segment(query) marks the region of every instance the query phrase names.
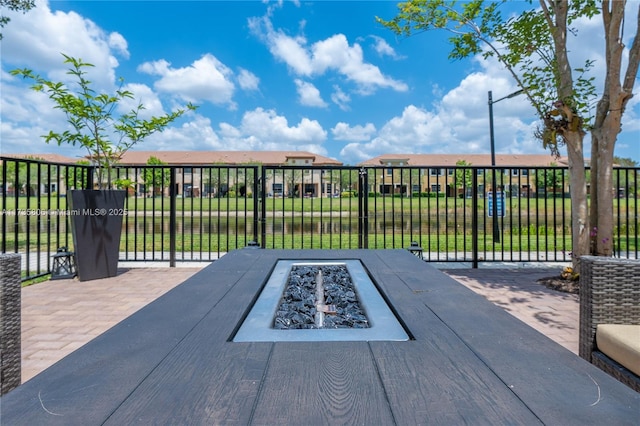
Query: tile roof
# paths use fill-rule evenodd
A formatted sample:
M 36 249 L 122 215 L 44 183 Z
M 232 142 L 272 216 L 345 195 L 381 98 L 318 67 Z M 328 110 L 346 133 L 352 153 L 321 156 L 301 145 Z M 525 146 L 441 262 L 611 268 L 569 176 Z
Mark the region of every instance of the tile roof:
M 313 160 L 313 165 L 328 165 L 335 166 L 342 165 L 342 163 L 331 158 L 308 152 L 302 151 L 137 151 L 131 150 L 126 152 L 120 162 L 120 164 L 127 165 L 141 165 L 146 164 L 148 159 L 152 156 L 170 165 L 201 165 L 224 164 L 244 164 L 257 163 L 267 165 L 281 165 L 286 163 L 288 158 L 308 158 Z
M 2 153 L 2 157 L 7 157 L 21 159 L 27 159 L 40 160 L 55 163 L 66 163 L 73 164 L 84 158 L 73 158 L 58 154 L 46 153 L 17 154 L 8 154 Z
M 384 154 L 367 160 L 357 165 L 362 166 L 377 166 L 386 165 L 387 160 L 408 160 L 408 165 L 417 166 L 438 166 L 451 167 L 455 166 L 458 161 L 463 160 L 473 166 L 491 166 L 491 154 L 405 154 Z M 568 165 L 568 161 L 567 157 L 556 158 L 550 154 L 496 154 L 496 166 L 518 166 L 541 167 L 549 166 L 552 164 L 563 167 Z

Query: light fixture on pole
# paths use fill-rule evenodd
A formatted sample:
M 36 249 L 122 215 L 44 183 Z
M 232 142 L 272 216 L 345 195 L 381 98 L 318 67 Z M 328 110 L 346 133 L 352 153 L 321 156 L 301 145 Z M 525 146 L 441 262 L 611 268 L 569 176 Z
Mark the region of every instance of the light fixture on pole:
M 494 243 L 500 243 L 500 233 L 497 216 L 498 216 L 498 196 L 496 175 L 495 164 L 496 166 L 495 153 L 494 124 L 493 121 L 493 104 L 494 104 L 502 100 L 514 97 L 524 93 L 524 88 L 494 101 L 492 99 L 492 91 L 488 91 L 488 98 L 490 129 L 491 164 L 492 168 L 492 205 L 493 239 Z

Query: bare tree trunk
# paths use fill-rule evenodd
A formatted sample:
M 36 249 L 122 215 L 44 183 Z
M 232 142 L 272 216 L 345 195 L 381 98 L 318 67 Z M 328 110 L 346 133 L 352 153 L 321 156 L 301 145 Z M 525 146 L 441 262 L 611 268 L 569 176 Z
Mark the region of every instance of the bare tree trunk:
M 597 195 L 597 225 L 592 227 L 595 240 L 595 254 L 598 256 L 613 256 L 613 179 L 612 175 L 613 165 L 613 157 L 614 145 L 618 131 L 608 135 L 602 134 L 612 130 L 606 127 L 601 129 L 601 137 L 596 138 L 598 143 L 596 158 L 597 162 L 597 177 L 598 182 Z
M 549 26 L 553 37 L 558 67 L 558 76 L 557 89 L 559 98 L 556 106 L 564 118 L 567 124 L 562 130 L 562 138 L 566 145 L 569 163 L 570 187 L 572 226 L 572 258 L 574 269 L 578 270 L 580 257 L 589 253 L 589 213 L 587 204 L 583 141 L 585 133 L 581 126 L 582 119 L 570 106 L 574 90 L 573 77 L 567 50 L 567 24 L 569 8 L 568 0 L 554 2 L 548 1 L 546 5 L 554 11 L 553 15 L 548 15 Z
M 590 241 L 589 236 L 589 218 L 587 200 L 583 145 L 583 136 L 582 132 L 569 132 L 564 136 L 567 143 L 567 149 L 569 164 L 569 174 L 571 205 L 572 233 L 572 258 L 574 270 L 578 270 L 579 264 L 579 258 L 583 255 L 589 254 Z
M 598 228 L 598 190 L 599 186 L 598 177 L 598 163 L 597 158 L 593 153 L 598 152 L 598 137 L 597 132 L 591 132 L 592 138 L 591 148 L 590 175 L 590 184 L 589 193 L 590 197 L 589 212 L 589 228 L 590 237 L 594 237 L 595 232 Z M 589 254 L 596 255 L 596 248 L 592 241 L 590 245 Z
M 613 185 L 613 161 L 616 138 L 621 129 L 621 120 L 628 101 L 631 97 L 640 62 L 640 42 L 637 31 L 629 52 L 628 67 L 623 81 L 621 82 L 624 47 L 622 39 L 624 31 L 624 16 L 626 1 L 618 1 L 602 0 L 602 13 L 605 35 L 607 70 L 602 97 L 598 103 L 594 125 L 592 131 L 592 192 L 591 222 L 595 240 L 594 244 L 595 254 L 601 256 L 612 256 L 614 243 L 613 238 L 613 197 L 615 189 Z M 640 26 L 640 7 L 639 5 L 636 20 Z

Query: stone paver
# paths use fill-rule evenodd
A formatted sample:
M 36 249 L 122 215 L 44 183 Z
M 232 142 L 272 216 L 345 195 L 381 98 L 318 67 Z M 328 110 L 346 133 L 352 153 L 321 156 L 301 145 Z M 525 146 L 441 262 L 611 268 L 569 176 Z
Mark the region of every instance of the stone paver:
M 549 289 L 536 281 L 541 278 L 559 275 L 561 267 L 547 268 L 487 269 L 459 269 L 443 271 L 475 292 L 482 295 L 490 301 L 503 308 L 509 313 L 578 355 L 579 317 L 579 295 L 561 292 Z
M 113 278 L 80 282 L 76 280 L 64 280 L 50 281 L 22 288 L 22 382 L 26 381 L 176 286 L 197 272 L 202 267 L 174 268 L 153 267 L 123 269 Z M 550 290 L 535 281 L 540 278 L 560 273 L 560 266 L 548 269 L 532 268 L 502 269 L 448 269 L 442 270 L 458 281 L 575 353 L 578 351 L 578 296 Z

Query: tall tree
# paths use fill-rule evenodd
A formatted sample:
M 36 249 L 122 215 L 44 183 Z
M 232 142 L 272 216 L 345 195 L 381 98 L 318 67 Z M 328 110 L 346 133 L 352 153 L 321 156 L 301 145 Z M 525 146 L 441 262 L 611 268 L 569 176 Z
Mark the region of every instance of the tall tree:
M 434 29 L 446 30 L 452 33 L 450 59 L 460 59 L 482 53 L 485 58 L 494 57 L 503 64 L 529 99 L 541 120 L 541 126 L 537 135 L 556 156 L 560 145 L 566 145 L 570 175 L 570 191 L 572 202 L 572 239 L 574 262 L 582 255 L 590 252 L 590 233 L 583 141 L 588 131 L 598 129 L 598 117 L 593 121 L 589 107 L 595 99 L 596 91 L 593 77 L 589 75 L 594 61 L 588 60 L 579 67 L 572 68 L 569 58 L 569 43 L 575 33 L 572 24 L 581 17 L 592 18 L 600 12 L 596 0 L 539 0 L 539 8 L 533 8 L 507 20 L 502 18 L 498 7 L 504 2 L 487 2 L 476 0 L 458 4 L 454 1 L 434 0 L 413 0 L 399 4 L 399 14 L 389 22 L 378 18 L 381 23 L 398 34 L 408 35 Z M 602 122 L 612 140 L 592 151 L 592 162 L 603 167 L 603 173 L 611 173 L 612 163 L 605 160 L 613 157 L 615 137 L 620 131 L 619 125 L 626 102 L 611 103 L 608 85 L 622 86 L 611 81 L 616 75 L 608 69 L 620 69 L 619 56 L 607 55 L 607 72 L 605 86 L 599 106 L 608 117 L 615 108 L 619 108 L 607 123 Z M 607 37 L 607 51 L 612 50 L 620 54 L 624 47 L 621 38 L 626 0 L 621 0 L 615 7 L 608 1 L 600 1 L 606 31 L 616 35 Z M 638 65 L 637 33 L 631 51 L 623 92 L 630 98 Z M 611 204 L 607 208 L 601 205 L 606 196 L 592 213 L 597 218 L 611 217 Z M 612 235 L 613 228 L 599 228 L 598 233 Z M 611 246 L 612 238 L 603 237 L 602 242 Z M 597 254 L 608 254 L 610 250 L 602 249 Z M 598 190 L 594 195 L 599 197 L 603 191 Z M 606 162 L 598 161 L 601 154 Z M 608 150 L 602 155 L 600 149 Z M 612 202 L 610 190 L 608 197 Z

